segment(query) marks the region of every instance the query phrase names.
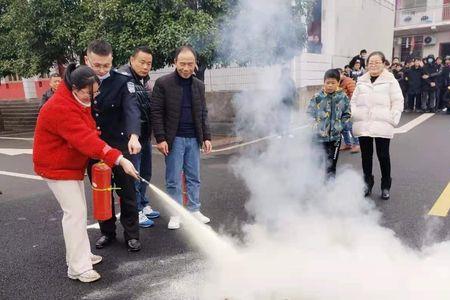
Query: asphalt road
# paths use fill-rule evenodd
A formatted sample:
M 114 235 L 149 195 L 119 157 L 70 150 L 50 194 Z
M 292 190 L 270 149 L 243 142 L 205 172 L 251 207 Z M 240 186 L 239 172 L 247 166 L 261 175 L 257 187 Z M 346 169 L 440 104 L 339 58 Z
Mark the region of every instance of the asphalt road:
M 103 279 L 90 285 L 72 281 L 66 277 L 65 255 L 61 224 L 62 211 L 44 181 L 0 175 L 0 189 L 3 193 L 0 197 L 0 299 L 187 299 L 179 295 L 173 283 L 187 274 L 195 274 L 205 262 L 202 256 L 185 238 L 182 231 L 171 231 L 167 229 L 168 213 L 162 209 L 162 217 L 157 219 L 154 227 L 141 230 L 142 251 L 135 253 L 127 253 L 121 233 L 116 244 L 100 251 L 93 249 L 94 253 L 102 255 L 105 260 L 95 268 L 101 273 Z M 428 212 L 450 180 L 450 115 L 436 115 L 409 131 L 396 136 L 391 145 L 393 186 L 390 201 L 379 200 L 379 168 L 376 160 L 374 164 L 376 182 L 373 198 L 382 214 L 382 221 L 385 226 L 391 228 L 404 243 L 414 248 L 419 248 L 430 241 L 429 226 L 438 227 L 436 234 L 431 237 L 434 241 L 447 239 L 450 223 L 447 218 L 428 217 Z M 240 149 L 212 155 L 202 160 L 202 184 L 201 195 L 204 213 L 212 219 L 211 225 L 214 230 L 242 236 L 241 224 L 251 220 L 244 207 L 249 195 L 248 190 L 229 168 L 229 162 L 248 149 Z M 30 154 L 10 155 L 0 154 L 0 171 L 34 175 Z M 163 188 L 164 168 L 163 157 L 156 153 L 153 157 L 153 184 Z M 338 169 L 346 165 L 360 171 L 360 155 L 346 152 L 341 154 Z M 0 153 L 4 148 L 27 149 L 32 148 L 32 141 L 0 139 Z M 91 244 L 99 237 L 98 229 L 89 229 Z M 416 114 L 407 114 L 402 117 L 402 125 L 416 118 Z M 249 147 L 265 147 L 263 143 Z M 91 199 L 88 192 L 89 213 Z M 89 224 L 96 223 L 89 218 Z M 194 294 L 188 299 L 196 299 Z

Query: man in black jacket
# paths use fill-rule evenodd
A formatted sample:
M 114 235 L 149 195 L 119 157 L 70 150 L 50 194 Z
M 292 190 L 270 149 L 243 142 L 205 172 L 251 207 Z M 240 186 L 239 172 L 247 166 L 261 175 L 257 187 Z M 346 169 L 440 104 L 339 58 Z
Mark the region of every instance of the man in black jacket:
M 132 160 L 131 156 L 140 152 L 141 146 L 139 142 L 140 130 L 140 112 L 137 103 L 134 83 L 129 75 L 112 68 L 112 47 L 108 42 L 101 40 L 95 40 L 89 44 L 85 58 L 86 65 L 93 69 L 101 82 L 99 93 L 92 102 L 92 113 L 101 138 L 111 146 L 121 150 L 125 158 Z M 135 180 L 124 172 L 122 168 L 117 166 L 113 168 L 114 182 L 118 187 L 117 193 L 121 199 L 120 203 L 121 213 L 120 220 L 123 227 L 126 245 L 129 251 L 139 251 L 141 247 L 139 236 L 138 214 L 134 184 Z M 115 240 L 116 232 L 116 217 L 114 211 L 114 203 L 112 203 L 113 215 L 111 219 L 99 222 L 102 235 L 96 242 L 96 248 L 100 249 L 108 245 Z M 96 161 L 91 161 L 87 171 L 90 175 L 90 166 Z
M 422 98 L 422 81 L 423 71 L 420 65 L 422 59 L 419 58 L 414 59 L 414 64 L 411 68 L 406 70 L 404 74 L 404 79 L 407 85 L 408 103 L 408 108 L 406 111 L 414 110 L 414 108 L 417 112 L 421 112 Z
M 157 143 L 157 149 L 165 156 L 166 168 L 166 190 L 171 197 L 182 204 L 182 179 L 181 172 L 183 171 L 186 178 L 186 183 L 188 200 L 187 208 L 200 222 L 207 223 L 211 220 L 200 212 L 200 149 L 201 145 L 206 154 L 210 153 L 212 149 L 205 97 L 205 85 L 193 75 L 197 62 L 195 50 L 189 46 L 184 46 L 177 49 L 175 53 L 175 61 L 176 71 L 160 78 L 156 82 L 153 90 L 151 102 L 151 117 L 152 127 Z M 168 225 L 168 229 L 178 229 L 180 225 L 180 216 L 172 216 Z
M 149 181 L 151 180 L 152 170 L 151 128 L 150 115 L 150 101 L 151 91 L 149 71 L 151 70 L 153 58 L 150 49 L 146 46 L 140 46 L 135 49 L 133 54 L 130 58 L 130 63 L 121 67 L 119 70 L 125 72 L 131 76 L 135 85 L 136 92 L 136 96 L 141 115 L 140 123 L 141 125 L 141 135 L 139 139 L 142 148 L 140 153 L 132 156 L 135 167 L 139 172 L 141 177 Z M 154 223 L 151 219 L 157 218 L 161 215 L 149 205 L 149 200 L 146 194 L 147 188 L 147 184 L 143 182 L 137 181 L 135 183 L 137 204 L 139 213 L 139 226 L 142 228 L 152 227 Z
M 353 69 L 356 62 L 359 61 L 362 69 L 365 69 L 366 67 L 365 61 L 367 57 L 367 50 L 364 49 L 360 51 L 360 54 L 353 57 L 349 64 L 349 66 Z
M 422 101 L 422 109 L 426 111 L 432 112 L 436 112 L 436 95 L 438 88 L 436 80 L 439 75 L 439 68 L 435 62 L 434 55 L 429 55 L 426 59 L 426 63 L 423 68 L 424 76 L 423 74 Z
M 444 110 L 446 110 L 448 115 L 449 113 L 450 115 L 450 56 L 446 56 L 444 62 L 444 66 L 442 70 L 443 88 L 443 94 L 442 98 Z
M 41 103 L 39 109 L 52 97 L 58 86 L 61 81 L 61 76 L 57 73 L 51 73 L 49 83 L 50 89 L 45 92 L 42 97 Z

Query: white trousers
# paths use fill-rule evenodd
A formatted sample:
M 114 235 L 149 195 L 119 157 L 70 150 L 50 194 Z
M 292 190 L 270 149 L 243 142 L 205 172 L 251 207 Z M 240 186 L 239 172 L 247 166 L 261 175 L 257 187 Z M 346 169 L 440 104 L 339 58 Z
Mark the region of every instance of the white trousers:
M 60 205 L 64 213 L 62 220 L 62 225 L 66 251 L 66 259 L 68 266 L 68 274 L 74 275 L 78 275 L 92 269 L 91 254 L 90 244 L 87 232 L 87 212 L 84 182 L 75 180 L 52 180 L 46 179 L 48 184 Z

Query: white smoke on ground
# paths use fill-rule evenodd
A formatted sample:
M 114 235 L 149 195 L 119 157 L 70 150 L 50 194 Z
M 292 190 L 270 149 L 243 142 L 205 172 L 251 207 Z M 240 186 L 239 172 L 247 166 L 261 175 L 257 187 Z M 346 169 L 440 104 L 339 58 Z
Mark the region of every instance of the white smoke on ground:
M 200 277 L 205 281 L 194 296 L 191 290 L 187 299 L 226 299 L 233 300 L 312 299 L 316 300 L 341 299 L 351 300 L 368 299 L 450 299 L 450 242 L 444 242 L 427 246 L 420 250 L 409 248 L 391 230 L 380 225 L 381 214 L 376 208 L 372 200 L 363 197 L 363 183 L 360 171 L 347 168 L 340 169 L 335 179 L 326 181 L 322 150 L 312 143 L 311 131 L 307 129 L 295 133 L 295 137 L 274 138 L 262 149 L 247 152 L 232 163 L 233 170 L 244 182 L 251 194 L 245 207 L 254 218 L 254 223 L 244 225 L 244 245 L 236 243 L 232 251 L 223 251 L 220 256 L 210 260 L 210 265 Z M 259 43 L 263 37 L 267 40 L 267 47 L 273 47 L 275 38 L 266 29 L 272 27 L 287 30 L 282 23 L 266 24 L 259 29 L 255 24 L 261 24 L 261 11 L 265 21 L 289 19 L 288 9 L 282 7 L 292 1 L 270 0 L 243 0 L 241 5 L 245 8 L 234 20 L 237 30 L 232 31 L 234 36 L 227 38 L 244 44 L 235 47 L 251 49 L 253 40 Z M 272 84 L 271 92 L 241 93 L 235 101 L 239 132 L 251 134 L 273 133 L 274 120 L 272 116 L 283 92 L 275 82 L 266 80 L 267 76 L 261 75 L 256 77 L 262 90 L 267 90 L 267 85 Z M 190 283 L 196 279 L 189 278 L 183 283 L 189 291 Z M 247 34 L 247 30 L 256 37 L 252 40 Z M 203 241 L 208 249 L 210 240 Z M 427 237 L 433 236 L 432 232 L 427 232 Z

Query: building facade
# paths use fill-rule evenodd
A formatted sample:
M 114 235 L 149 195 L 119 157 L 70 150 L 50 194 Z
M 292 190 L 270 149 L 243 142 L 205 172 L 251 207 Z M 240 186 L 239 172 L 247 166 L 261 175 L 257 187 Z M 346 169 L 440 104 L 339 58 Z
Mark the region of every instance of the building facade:
M 394 55 L 400 57 L 402 61 L 417 57 L 425 57 L 430 54 L 437 56 L 444 57 L 450 54 L 450 0 L 396 0 L 396 11 L 394 35 Z

